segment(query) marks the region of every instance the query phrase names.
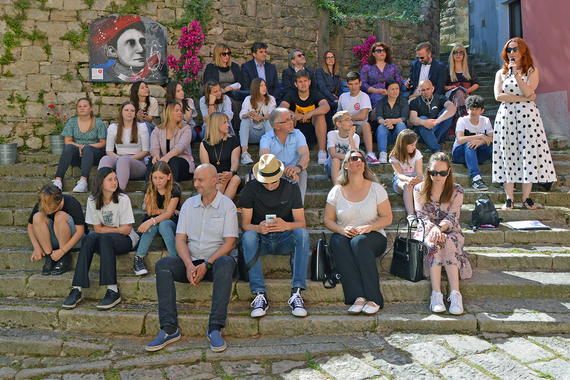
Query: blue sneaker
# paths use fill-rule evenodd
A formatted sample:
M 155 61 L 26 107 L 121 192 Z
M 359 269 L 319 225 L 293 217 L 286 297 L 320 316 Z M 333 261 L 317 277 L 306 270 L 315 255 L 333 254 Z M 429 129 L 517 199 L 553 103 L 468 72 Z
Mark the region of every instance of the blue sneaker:
M 163 330 L 161 330 L 158 336 L 151 342 L 145 346 L 145 349 L 150 352 L 157 351 L 163 349 L 167 345 L 176 341 L 180 339 L 181 335 L 180 331 L 178 328 L 175 333 L 169 335 Z
M 211 346 L 211 350 L 215 352 L 221 352 L 227 349 L 227 345 L 222 336 L 220 331 L 219 330 L 215 330 L 210 333 L 207 329 L 207 337 L 210 342 Z

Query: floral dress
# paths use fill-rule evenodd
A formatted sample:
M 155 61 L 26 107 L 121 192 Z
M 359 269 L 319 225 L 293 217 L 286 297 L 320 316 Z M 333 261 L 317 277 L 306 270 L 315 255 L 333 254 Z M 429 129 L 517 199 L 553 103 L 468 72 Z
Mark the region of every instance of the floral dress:
M 376 64 L 372 65 L 365 65 L 362 69 L 361 74 L 362 88 L 364 92 L 368 93 L 368 89 L 371 87 L 378 89 L 385 89 L 386 81 L 392 79 L 398 82 L 401 87 L 402 83 L 402 79 L 401 74 L 397 66 L 392 63 L 386 63 L 383 71 L 380 70 Z M 369 93 L 372 108 L 375 108 L 379 100 L 385 96 L 379 93 Z
M 469 262 L 464 250 L 464 238 L 459 221 L 460 211 L 463 202 L 464 192 L 463 188 L 458 184 L 454 184 L 454 190 L 450 202 L 442 204 L 438 202 L 434 201 L 428 204 L 422 204 L 421 199 L 420 192 L 425 183 L 423 182 L 414 187 L 414 200 L 415 208 L 418 218 L 422 219 L 425 225 L 425 234 L 426 238 L 433 227 L 445 220 L 452 223 L 452 227 L 451 231 L 447 232 L 448 237 L 445 243 L 440 243 L 434 244 L 426 239 L 424 240 L 428 250 L 427 257 L 428 269 L 435 265 L 444 266 L 455 265 L 459 268 L 459 272 L 461 279 L 467 279 L 472 277 L 472 270 Z M 419 223 L 414 239 L 422 240 L 424 233 L 423 225 Z M 429 272 L 424 274 L 429 278 Z

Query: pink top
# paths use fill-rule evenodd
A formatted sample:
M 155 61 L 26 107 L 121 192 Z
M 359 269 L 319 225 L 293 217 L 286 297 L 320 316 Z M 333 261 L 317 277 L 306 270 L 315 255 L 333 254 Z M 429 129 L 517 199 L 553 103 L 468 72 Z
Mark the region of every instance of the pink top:
M 170 140 L 170 150 L 175 148 L 180 152 L 178 156 L 185 159 L 189 163 L 190 172 L 193 173 L 195 168 L 194 160 L 191 151 L 190 145 L 192 137 L 192 131 L 191 127 L 187 125 L 183 125 L 182 128 L 175 128 L 175 131 Z M 166 128 L 155 128 L 152 133 L 150 151 L 152 158 L 158 154 L 162 157 L 168 153 L 166 150 Z

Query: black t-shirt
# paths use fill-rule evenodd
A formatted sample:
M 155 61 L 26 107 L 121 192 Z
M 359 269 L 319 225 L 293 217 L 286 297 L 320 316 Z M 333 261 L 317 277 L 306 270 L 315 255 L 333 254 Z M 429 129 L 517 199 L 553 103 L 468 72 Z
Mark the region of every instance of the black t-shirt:
M 252 224 L 257 225 L 264 221 L 267 214 L 274 214 L 278 217 L 282 218 L 285 222 L 294 222 L 292 210 L 303 208 L 299 186 L 294 182 L 286 178 L 281 178 L 278 188 L 272 191 L 267 190 L 261 183 L 254 179 L 246 183 L 242 191 L 240 202 L 241 208 L 253 209 Z
M 76 226 L 83 225 L 87 228 L 87 226 L 85 222 L 85 218 L 81 204 L 73 196 L 64 194 L 63 197 L 63 206 L 61 211 L 65 212 L 73 218 L 74 223 Z M 39 212 L 39 202 L 34 207 L 28 220 L 28 224 L 33 224 L 33 216 Z M 55 213 L 48 215 L 48 219 L 54 220 Z
M 449 99 L 443 95 L 433 94 L 432 100 L 428 109 L 428 106 L 421 96 L 414 99 L 410 102 L 410 111 L 417 111 L 418 117 L 425 116 L 431 119 L 436 119 L 441 111 L 445 108 L 444 105 Z
M 231 170 L 231 159 L 232 153 L 235 149 L 240 147 L 240 142 L 238 137 L 234 136 L 230 136 L 225 140 L 220 140 L 217 145 L 211 146 L 208 140 L 204 140 L 204 146 L 208 154 L 210 163 L 216 167 L 218 173 L 226 172 Z M 220 164 L 218 166 L 218 156 Z
M 297 91 L 287 93 L 287 94 L 283 100 L 289 104 L 289 109 L 295 113 L 306 114 L 314 110 L 319 107 L 319 102 L 325 99 L 321 93 L 317 91 L 310 91 L 308 98 L 306 100 L 302 100 L 299 96 L 299 92 Z
M 182 203 L 182 194 L 181 189 L 178 183 L 174 182 L 173 187 L 171 191 L 171 198 L 179 198 L 178 205 L 177 203 L 176 210 L 180 211 Z M 157 193 L 157 208 L 160 209 L 165 209 L 164 204 L 165 196 L 160 194 L 161 193 Z M 148 216 L 145 211 L 145 216 L 143 221 L 150 219 L 150 216 Z M 146 190 L 145 193 L 146 195 Z

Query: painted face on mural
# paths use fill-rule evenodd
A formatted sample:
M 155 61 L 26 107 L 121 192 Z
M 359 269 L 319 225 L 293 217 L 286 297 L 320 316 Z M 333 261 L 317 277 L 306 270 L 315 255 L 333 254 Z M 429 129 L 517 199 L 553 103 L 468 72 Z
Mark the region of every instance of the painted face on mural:
M 146 38 L 144 33 L 136 29 L 129 29 L 124 32 L 121 35 L 117 40 L 116 47 L 109 46 L 108 56 L 115 58 L 125 67 L 140 68 L 144 67 L 146 58 Z

